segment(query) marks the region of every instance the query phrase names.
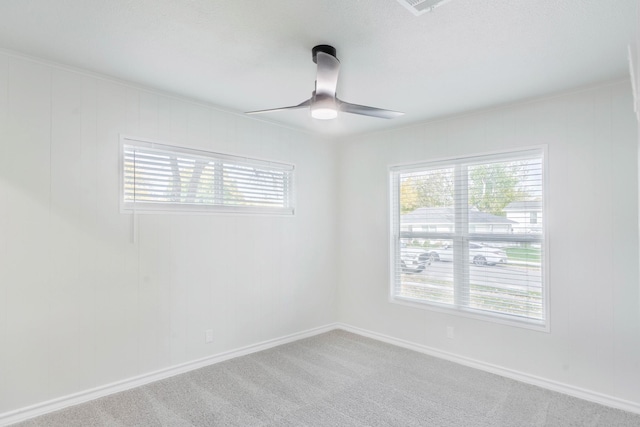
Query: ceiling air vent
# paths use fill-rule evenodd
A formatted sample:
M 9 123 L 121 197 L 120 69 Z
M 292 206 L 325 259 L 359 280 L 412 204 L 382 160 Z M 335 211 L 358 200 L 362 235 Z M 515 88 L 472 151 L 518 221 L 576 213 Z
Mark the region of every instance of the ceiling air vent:
M 429 12 L 451 0 L 398 0 L 399 3 L 409 10 L 415 15 L 418 16 L 424 13 Z

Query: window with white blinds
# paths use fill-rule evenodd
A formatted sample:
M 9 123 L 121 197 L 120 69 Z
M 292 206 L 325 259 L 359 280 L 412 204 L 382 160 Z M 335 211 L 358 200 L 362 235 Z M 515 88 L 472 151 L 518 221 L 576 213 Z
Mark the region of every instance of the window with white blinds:
M 544 149 L 534 149 L 487 156 L 481 156 L 391 168 L 392 216 L 392 275 L 391 296 L 394 301 L 429 305 L 445 310 L 453 309 L 474 317 L 489 317 L 537 328 L 546 328 L 548 316 L 548 295 L 545 266 Z
M 267 214 L 294 214 L 293 181 L 294 165 L 177 147 L 122 137 L 122 163 L 121 206 L 123 210 L 141 212 L 178 210 L 179 211 L 260 213 Z

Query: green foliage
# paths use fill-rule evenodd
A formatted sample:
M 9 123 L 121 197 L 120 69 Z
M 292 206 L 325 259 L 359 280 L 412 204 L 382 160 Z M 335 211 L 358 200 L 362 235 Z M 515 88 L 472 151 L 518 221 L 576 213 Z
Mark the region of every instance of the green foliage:
M 520 178 L 522 166 L 517 162 L 510 162 L 506 163 L 497 163 L 472 166 L 468 167 L 468 198 L 469 206 L 494 215 L 505 216 L 504 209 L 510 202 L 528 199 L 527 193 L 521 188 Z M 405 214 L 421 207 L 449 207 L 454 205 L 454 174 L 452 168 L 427 171 L 429 172 L 406 176 L 401 182 L 400 189 L 401 213 Z
M 401 214 L 405 214 L 413 211 L 419 207 L 419 194 L 417 189 L 412 179 L 408 179 L 401 182 L 400 189 Z
M 480 211 L 489 213 L 496 215 L 504 216 L 503 209 L 511 202 L 524 199 L 526 195 L 519 187 L 518 189 L 520 169 L 517 164 L 494 163 L 496 164 L 481 165 L 475 166 L 469 168 L 469 184 L 468 195 L 469 205 L 476 208 Z
M 454 192 L 453 173 L 452 169 L 431 170 L 427 173 L 409 177 L 402 181 L 400 190 L 401 204 L 401 213 L 408 213 L 420 207 L 439 207 L 452 206 Z

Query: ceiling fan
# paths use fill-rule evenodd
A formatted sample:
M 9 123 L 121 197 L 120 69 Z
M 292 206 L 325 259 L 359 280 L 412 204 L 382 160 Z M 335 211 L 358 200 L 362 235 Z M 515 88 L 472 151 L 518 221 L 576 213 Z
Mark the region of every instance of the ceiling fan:
M 405 113 L 345 102 L 337 98 L 336 92 L 340 63 L 336 56 L 336 49 L 328 45 L 317 45 L 312 50 L 313 62 L 317 64 L 317 72 L 315 88 L 310 98 L 297 105 L 272 109 L 252 111 L 245 114 L 257 114 L 310 107 L 311 117 L 318 119 L 333 119 L 337 117 L 339 111 L 379 118 L 390 119 L 403 115 Z

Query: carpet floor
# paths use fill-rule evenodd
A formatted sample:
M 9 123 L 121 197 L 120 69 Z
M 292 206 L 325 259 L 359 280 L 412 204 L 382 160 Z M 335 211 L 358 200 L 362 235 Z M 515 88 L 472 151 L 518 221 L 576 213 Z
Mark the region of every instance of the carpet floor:
M 571 397 L 346 332 L 338 330 L 234 359 L 42 416 L 19 424 L 24 427 L 57 426 L 246 426 L 466 426 L 604 426 L 609 427 L 640 426 L 640 416 Z

